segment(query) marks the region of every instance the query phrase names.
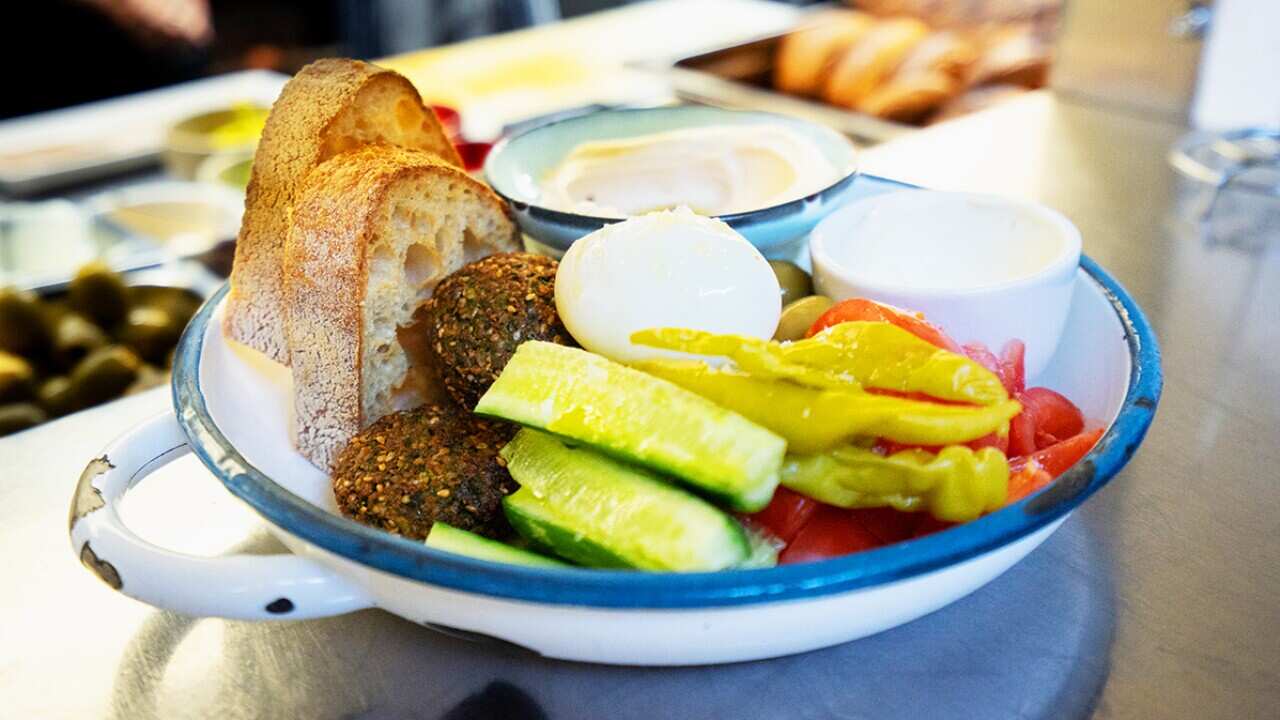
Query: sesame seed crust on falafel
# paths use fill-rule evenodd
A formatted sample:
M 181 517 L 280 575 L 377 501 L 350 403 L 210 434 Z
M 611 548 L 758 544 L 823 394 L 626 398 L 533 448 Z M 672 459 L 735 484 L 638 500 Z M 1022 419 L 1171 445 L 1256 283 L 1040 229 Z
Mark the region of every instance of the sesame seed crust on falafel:
M 435 355 L 440 380 L 452 398 L 465 408 L 472 409 L 496 379 L 521 343 L 530 340 L 547 341 L 577 347 L 576 343 L 561 321 L 556 310 L 554 292 L 557 261 L 548 257 L 526 253 L 507 253 L 493 255 L 468 265 L 447 277 L 436 287 L 426 307 L 425 332 L 428 346 Z
M 419 408 L 387 415 L 356 435 L 339 454 L 332 477 L 333 492 L 342 514 L 359 522 L 413 539 L 424 539 L 436 521 L 499 539 L 510 533 L 501 506 L 502 498 L 518 488 L 497 452 L 516 433 L 515 425 L 483 419 L 451 405 L 426 405 Z

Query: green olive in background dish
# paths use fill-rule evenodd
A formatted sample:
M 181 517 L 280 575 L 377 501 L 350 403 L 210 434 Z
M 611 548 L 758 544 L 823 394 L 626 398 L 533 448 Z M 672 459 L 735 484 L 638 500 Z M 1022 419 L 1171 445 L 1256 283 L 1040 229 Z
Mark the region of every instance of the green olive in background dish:
M 0 437 L 28 429 L 44 422 L 48 419 L 44 411 L 35 405 L 28 403 L 15 403 L 0 406 Z
M 798 266 L 790 262 L 772 259 L 769 263 L 777 278 L 781 291 L 781 301 L 783 307 L 799 299 L 813 294 L 813 288 L 810 275 Z
M 144 359 L 153 362 L 162 361 L 166 353 L 175 346 L 184 326 L 173 314 L 155 306 L 143 305 L 130 308 L 124 322 L 117 328 L 116 335 L 119 341 L 130 348 Z
M 48 350 L 51 343 L 51 332 L 39 298 L 33 293 L 12 288 L 0 288 L 0 349 L 30 358 L 43 356 Z
M 834 301 L 824 296 L 812 295 L 795 301 L 784 307 L 779 320 L 773 339 L 780 341 L 793 341 L 803 339 L 808 330 L 819 317 L 834 305 Z
M 120 345 L 111 345 L 95 351 L 78 364 L 72 372 L 70 378 L 75 391 L 84 406 L 95 405 L 120 396 L 138 377 L 142 363 L 135 353 L 128 348 Z
M 120 275 L 101 262 L 92 262 L 82 266 L 69 284 L 68 293 L 71 307 L 94 321 L 101 326 L 109 328 L 124 319 L 129 307 L 129 294 L 128 289 Z
M 55 361 L 61 368 L 70 369 L 91 352 L 108 344 L 109 339 L 102 329 L 82 315 L 70 309 L 60 309 L 51 312 L 52 340 L 52 354 Z
M 34 391 L 34 370 L 28 361 L 22 357 L 5 351 L 0 351 L 0 403 L 18 402 L 30 399 Z
M 51 417 L 60 417 L 78 411 L 84 407 L 75 386 L 67 376 L 54 376 L 44 380 L 40 385 L 37 392 L 38 403 L 45 412 Z
M 203 301 L 201 297 L 184 288 L 154 286 L 141 286 L 132 288 L 131 301 L 133 305 L 147 305 L 159 308 L 171 314 L 184 327 L 199 308 Z

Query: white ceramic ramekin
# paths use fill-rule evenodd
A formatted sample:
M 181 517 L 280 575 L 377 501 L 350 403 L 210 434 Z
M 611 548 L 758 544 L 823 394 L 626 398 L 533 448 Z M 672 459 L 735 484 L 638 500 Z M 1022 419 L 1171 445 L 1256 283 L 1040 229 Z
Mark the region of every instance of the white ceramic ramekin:
M 1057 211 L 1027 201 L 984 195 L 923 190 L 905 190 L 866 198 L 842 208 L 824 219 L 811 233 L 810 248 L 816 291 L 837 300 L 862 296 L 921 313 L 960 343 L 979 341 L 998 353 L 1008 340 L 1020 339 L 1026 343 L 1026 371 L 1029 378 L 1041 374 L 1054 354 L 1065 326 L 1081 252 L 1081 235 L 1074 225 Z

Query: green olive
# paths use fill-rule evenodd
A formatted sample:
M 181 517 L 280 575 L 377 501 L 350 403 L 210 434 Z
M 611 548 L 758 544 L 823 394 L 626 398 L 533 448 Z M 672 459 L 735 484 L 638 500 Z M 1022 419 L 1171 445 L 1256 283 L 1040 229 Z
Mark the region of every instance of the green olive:
M 147 305 L 156 307 L 169 313 L 184 326 L 199 308 L 203 301 L 201 297 L 186 289 L 175 287 L 153 286 L 141 286 L 132 288 L 131 298 L 134 305 Z
M 812 295 L 795 301 L 786 306 L 782 312 L 773 339 L 780 341 L 793 341 L 803 339 L 808 330 L 821 315 L 834 305 L 834 301 L 824 296 Z
M 153 362 L 163 361 L 166 353 L 176 345 L 184 325 L 168 311 L 155 306 L 134 306 L 128 312 L 124 322 L 117 329 L 117 336 L 120 342 L 132 348 L 140 357 Z
M 95 324 L 79 313 L 69 310 L 53 313 L 52 327 L 53 331 L 52 348 L 53 357 L 60 367 L 67 369 L 73 367 L 91 352 L 108 344 L 109 340 L 105 333 Z
M 12 288 L 0 288 L 0 349 L 30 358 L 42 357 L 48 350 L 51 343 L 51 333 L 41 300 L 33 293 Z
M 80 268 L 76 275 L 69 284 L 68 293 L 71 306 L 103 327 L 111 327 L 125 318 L 129 304 L 129 294 L 128 289 L 120 275 L 111 270 L 105 263 L 95 261 Z
M 0 403 L 18 402 L 30 399 L 34 391 L 34 371 L 30 363 L 22 357 L 0 350 Z
M 52 417 L 58 417 L 75 412 L 84 406 L 75 386 L 67 376 L 53 376 L 43 381 L 40 385 L 37 394 L 39 405 Z
M 96 350 L 78 364 L 71 373 L 70 380 L 83 406 L 95 405 L 116 398 L 137 379 L 142 364 L 141 360 L 128 348 L 118 345 L 112 345 Z
M 783 307 L 799 299 L 813 294 L 813 288 L 810 275 L 801 268 L 791 262 L 776 260 L 771 260 L 769 263 L 778 281 L 781 292 L 781 302 Z
M 28 403 L 14 403 L 0 406 L 0 437 L 25 430 L 40 424 L 48 419 L 45 413 L 38 406 Z

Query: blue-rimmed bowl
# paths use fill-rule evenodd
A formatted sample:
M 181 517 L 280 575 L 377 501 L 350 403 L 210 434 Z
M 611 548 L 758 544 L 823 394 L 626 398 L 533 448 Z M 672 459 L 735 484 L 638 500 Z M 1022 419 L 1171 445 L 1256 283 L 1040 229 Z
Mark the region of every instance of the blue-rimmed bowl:
M 130 431 L 89 464 L 76 491 L 71 514 L 71 543 L 84 564 L 114 587 L 145 602 L 191 614 L 256 619 L 316 617 L 376 606 L 418 622 L 491 635 L 558 658 L 638 665 L 702 664 L 770 657 L 832 645 L 887 629 L 942 607 L 992 580 L 1046 539 L 1074 509 L 1113 478 L 1137 450 L 1152 419 L 1161 389 L 1160 355 L 1151 327 L 1126 290 L 1088 257 L 1082 259 L 1060 350 L 1036 382 L 1065 392 L 1093 420 L 1108 424 L 1099 444 L 1046 490 L 970 523 L 918 539 L 826 561 L 767 569 L 690 574 L 658 574 L 580 569 L 540 569 L 497 564 L 451 554 L 350 521 L 337 513 L 327 478 L 294 451 L 289 437 L 291 389 L 289 370 L 225 340 L 220 330 L 225 288 L 196 315 L 179 345 L 173 379 L 174 410 Z M 190 558 L 155 547 L 128 531 L 116 509 L 125 493 L 152 470 L 191 450 L 229 490 L 257 512 L 294 555 Z M 880 192 L 900 186 L 869 178 L 862 192 Z
M 580 142 L 617 139 L 681 129 L 717 125 L 785 125 L 813 141 L 823 155 L 840 171 L 840 180 L 810 195 L 767 208 L 718 216 L 766 254 L 773 255 L 810 231 L 821 219 L 844 202 L 856 176 L 856 150 L 847 138 L 824 126 L 794 118 L 762 112 L 740 111 L 692 105 L 639 109 L 606 110 L 547 123 L 505 138 L 495 145 L 485 161 L 484 173 L 487 183 L 509 203 L 523 232 L 543 245 L 563 253 L 576 239 L 620 219 L 590 216 L 541 207 L 539 184 Z

